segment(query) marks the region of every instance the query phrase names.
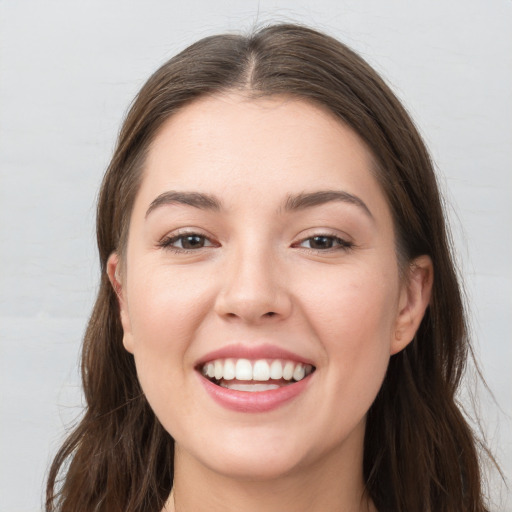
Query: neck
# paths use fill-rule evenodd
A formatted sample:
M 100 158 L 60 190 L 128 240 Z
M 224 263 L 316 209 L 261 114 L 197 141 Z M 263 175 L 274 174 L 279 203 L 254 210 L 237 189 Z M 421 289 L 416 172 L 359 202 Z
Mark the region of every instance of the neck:
M 377 512 L 372 503 L 365 495 L 362 468 L 362 443 L 357 447 L 351 447 L 348 453 L 341 454 L 336 450 L 324 457 L 321 462 L 313 463 L 299 470 L 291 470 L 288 474 L 268 479 L 238 479 L 228 475 L 220 474 L 206 467 L 177 445 L 175 461 L 175 477 L 173 490 L 164 510 L 166 512 L 243 512 L 281 512 L 288 509 L 297 512 Z

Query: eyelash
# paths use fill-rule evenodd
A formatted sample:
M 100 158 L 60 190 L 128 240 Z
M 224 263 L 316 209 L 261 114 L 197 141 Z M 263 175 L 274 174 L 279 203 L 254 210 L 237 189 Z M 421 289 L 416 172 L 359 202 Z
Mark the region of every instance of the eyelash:
M 326 253 L 338 251 L 348 251 L 354 248 L 355 244 L 349 241 L 332 234 L 325 233 L 323 234 L 317 234 L 308 237 L 294 244 L 293 247 L 301 248 L 317 253 Z M 302 245 L 306 242 L 314 240 L 315 239 L 327 239 L 335 246 L 322 249 L 315 248 L 311 247 L 305 247 Z
M 206 247 L 218 247 L 218 244 L 213 243 L 208 237 L 202 234 L 195 232 L 184 232 L 173 235 L 164 237 L 158 244 L 158 247 L 177 253 L 181 254 L 186 253 L 190 253 L 195 252 Z M 181 240 L 183 246 L 183 240 L 187 238 L 193 238 L 193 237 L 202 239 L 204 243 L 208 244 L 195 249 L 189 248 L 180 247 L 176 247 L 172 245 Z
M 158 243 L 158 247 L 180 254 L 195 252 L 206 247 L 219 247 L 219 244 L 213 242 L 205 235 L 195 232 L 185 232 L 165 237 Z M 300 248 L 317 253 L 325 253 L 339 251 L 348 251 L 354 248 L 354 244 L 335 235 L 326 233 L 324 234 L 317 234 L 303 239 L 291 246 L 294 248 Z M 175 247 L 173 244 L 181 240 L 182 246 L 184 239 L 193 237 L 201 239 L 203 243 L 202 247 L 194 248 Z M 326 239 L 334 246 L 325 248 L 304 247 L 302 244 L 315 239 Z

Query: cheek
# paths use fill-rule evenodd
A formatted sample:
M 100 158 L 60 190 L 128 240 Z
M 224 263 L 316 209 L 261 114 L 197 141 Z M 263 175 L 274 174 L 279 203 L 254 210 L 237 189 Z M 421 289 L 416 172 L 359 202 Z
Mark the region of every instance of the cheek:
M 189 355 L 189 349 L 197 335 L 201 325 L 211 306 L 212 293 L 208 285 L 209 281 L 197 275 L 195 279 L 185 270 L 148 264 L 130 268 L 132 273 L 128 275 L 128 303 L 134 359 L 140 384 L 151 407 L 168 432 L 175 437 L 175 426 L 181 424 L 181 418 L 193 414 L 195 401 L 193 396 L 189 396 L 189 387 L 184 384 L 191 378 L 190 366 L 194 363 Z
M 379 341 L 389 341 L 396 321 L 399 295 L 398 279 L 391 273 L 381 270 L 364 267 L 356 270 L 327 273 L 323 276 L 317 276 L 314 281 L 316 285 L 314 290 L 307 294 L 303 294 L 312 323 L 325 334 L 328 339 L 336 339 L 340 341 L 337 346 L 351 346 L 352 342 L 365 340 L 369 343 Z
M 206 276 L 196 273 L 192 276 L 186 269 L 147 264 L 138 269 L 133 269 L 133 277 L 130 283 L 128 308 L 131 325 L 135 351 L 149 349 L 161 352 L 174 352 L 184 345 L 190 342 L 192 336 L 209 310 L 213 295 L 212 286 Z M 143 267 L 152 269 L 146 271 Z
M 190 366 L 194 363 L 189 356 L 188 349 L 193 342 L 202 323 L 210 308 L 212 294 L 207 285 L 208 281 L 201 279 L 193 279 L 185 270 L 147 265 L 131 268 L 132 273 L 128 275 L 128 309 L 130 321 L 130 336 L 139 380 L 143 390 L 152 408 L 165 423 L 171 424 L 175 422 L 165 420 L 169 403 L 180 403 L 180 410 L 185 413 L 194 400 L 187 398 L 185 388 L 178 390 L 175 382 L 190 378 Z
M 367 388 L 369 395 L 377 393 L 384 376 L 390 358 L 390 348 L 397 316 L 398 300 L 398 281 L 394 274 L 383 270 L 362 269 L 359 271 L 328 276 L 325 281 L 325 288 L 319 287 L 317 293 L 310 296 L 307 303 L 308 315 L 311 327 L 322 344 L 328 364 L 329 378 L 337 381 L 335 388 L 351 390 L 352 396 L 358 396 L 361 391 Z

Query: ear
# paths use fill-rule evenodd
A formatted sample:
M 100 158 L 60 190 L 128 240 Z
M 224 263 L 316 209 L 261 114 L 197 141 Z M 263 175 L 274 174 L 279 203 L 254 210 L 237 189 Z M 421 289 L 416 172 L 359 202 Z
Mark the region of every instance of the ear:
M 121 265 L 119 255 L 114 251 L 109 257 L 107 263 L 107 273 L 111 284 L 116 294 L 118 300 L 120 311 L 120 318 L 123 329 L 123 345 L 128 352 L 133 353 L 133 339 L 131 330 L 131 326 L 126 299 L 126 292 L 123 283 L 123 279 L 121 275 Z
M 395 327 L 395 331 L 391 346 L 391 355 L 399 352 L 407 346 L 413 339 L 419 326 L 430 301 L 433 281 L 433 266 L 430 256 L 424 255 L 413 260 L 408 266 L 400 294 L 398 313 Z

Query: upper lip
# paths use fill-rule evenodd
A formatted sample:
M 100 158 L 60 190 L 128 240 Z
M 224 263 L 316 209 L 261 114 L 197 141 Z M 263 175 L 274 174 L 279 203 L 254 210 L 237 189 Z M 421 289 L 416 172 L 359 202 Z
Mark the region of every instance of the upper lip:
M 229 358 L 238 359 L 242 358 L 251 360 L 266 359 L 279 359 L 314 365 L 313 361 L 293 352 L 275 345 L 267 344 L 254 345 L 236 344 L 232 344 L 210 352 L 201 357 L 196 363 L 195 367 L 200 367 L 206 363 L 218 359 L 225 359 Z

